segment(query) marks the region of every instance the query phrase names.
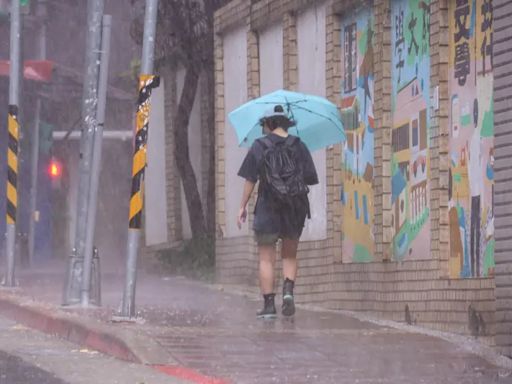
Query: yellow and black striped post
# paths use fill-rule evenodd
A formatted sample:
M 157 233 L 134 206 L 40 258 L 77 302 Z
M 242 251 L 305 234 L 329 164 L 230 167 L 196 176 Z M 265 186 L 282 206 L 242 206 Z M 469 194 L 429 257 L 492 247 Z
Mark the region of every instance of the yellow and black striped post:
M 131 318 L 135 316 L 135 289 L 136 277 L 137 255 L 139 244 L 140 231 L 142 224 L 142 217 L 144 185 L 144 178 L 147 154 L 146 155 L 149 124 L 150 106 L 150 97 L 153 89 L 159 86 L 160 81 L 159 77 L 152 75 L 140 75 L 139 80 L 139 95 L 137 105 L 135 138 L 134 139 L 134 150 L 132 172 L 132 184 L 129 214 L 129 222 L 128 241 L 126 265 L 126 278 L 120 315 L 125 318 Z
M 160 80 L 158 76 L 150 75 L 141 75 L 139 78 L 139 94 L 137 103 L 136 126 L 132 172 L 132 184 L 129 215 L 129 229 L 140 229 L 142 222 L 143 197 L 144 183 L 144 175 L 147 162 L 147 143 L 149 122 L 150 104 L 150 97 L 153 89 L 159 86 Z
M 18 107 L 15 105 L 9 105 L 8 112 L 8 147 L 7 160 L 8 164 L 7 181 L 7 208 L 6 212 L 7 216 L 6 220 L 8 225 L 16 225 L 17 204 L 17 200 L 18 160 L 19 134 L 18 111 Z
M 19 139 L 18 106 L 10 104 L 8 108 L 8 142 L 7 161 L 8 165 L 7 176 L 7 189 L 6 200 L 7 204 L 6 215 L 6 221 L 7 225 L 6 232 L 6 252 L 7 268 L 4 285 L 8 287 L 15 287 L 15 281 L 14 273 L 15 267 L 15 258 L 14 253 L 16 234 L 16 225 L 17 211 L 18 193 L 17 189 L 18 179 L 18 163 Z
M 158 9 L 158 0 L 146 0 L 146 6 L 144 20 L 144 27 L 141 68 L 139 79 L 139 94 L 137 106 L 136 125 L 132 174 L 132 185 L 129 214 L 129 221 L 126 262 L 126 277 L 120 314 L 121 318 L 131 318 L 135 316 L 135 301 L 137 260 L 142 220 L 144 184 L 144 179 L 146 164 L 146 153 L 149 123 L 150 105 L 150 97 L 153 89 L 159 86 L 160 82 L 159 77 L 152 75 L 154 68 L 154 49 Z

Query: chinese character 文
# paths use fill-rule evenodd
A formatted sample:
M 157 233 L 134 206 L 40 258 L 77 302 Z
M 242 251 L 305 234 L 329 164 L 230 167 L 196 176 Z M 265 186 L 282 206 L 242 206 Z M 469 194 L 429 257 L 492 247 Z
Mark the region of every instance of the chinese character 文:
M 414 46 L 416 53 L 418 56 L 419 48 L 414 34 L 414 30 L 416 26 L 417 22 L 417 17 L 415 17 L 414 13 L 411 13 L 411 18 L 408 25 L 408 28 L 411 34 L 411 40 L 409 48 L 408 47 L 409 52 L 411 52 L 413 47 Z
M 429 42 L 429 38 L 430 16 L 430 5 L 428 4 L 424 1 L 420 1 L 418 5 L 419 9 L 423 10 L 423 18 L 422 41 L 422 53 L 426 53 L 428 48 Z
M 455 42 L 459 42 L 463 38 L 467 40 L 470 38 L 470 30 L 466 27 L 468 18 L 470 14 L 470 9 L 469 5 L 468 0 L 457 0 L 457 7 L 454 12 L 455 22 L 455 26 L 456 32 L 455 30 L 454 36 Z

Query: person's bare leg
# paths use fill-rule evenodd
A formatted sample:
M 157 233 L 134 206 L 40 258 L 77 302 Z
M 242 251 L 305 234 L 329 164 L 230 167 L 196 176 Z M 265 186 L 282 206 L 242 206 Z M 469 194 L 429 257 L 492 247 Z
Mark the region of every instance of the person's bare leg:
M 276 249 L 275 245 L 261 245 L 258 247 L 260 262 L 259 268 L 260 286 L 264 301 L 264 307 L 256 313 L 258 318 L 276 318 L 276 312 L 274 300 L 275 295 L 274 290 L 274 269 L 276 257 Z
M 282 249 L 283 277 L 284 279 L 288 278 L 290 280 L 295 281 L 297 273 L 298 266 L 297 261 L 297 252 L 299 240 L 283 239 L 282 244 Z
M 276 250 L 275 245 L 258 245 L 259 257 L 260 261 L 259 266 L 260 287 L 262 295 L 274 293 L 274 269 L 276 257 Z
M 282 314 L 285 316 L 292 316 L 295 312 L 294 298 L 293 291 L 298 268 L 297 259 L 297 251 L 299 240 L 283 239 L 282 246 L 283 278 L 284 276 L 283 291 L 283 301 Z

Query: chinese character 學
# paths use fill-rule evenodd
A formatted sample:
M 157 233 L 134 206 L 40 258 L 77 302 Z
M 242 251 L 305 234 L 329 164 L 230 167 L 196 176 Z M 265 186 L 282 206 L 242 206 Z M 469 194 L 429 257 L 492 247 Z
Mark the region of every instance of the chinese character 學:
M 470 39 L 470 31 L 467 25 L 468 17 L 470 14 L 469 0 L 456 0 L 456 8 L 454 12 L 455 29 L 454 34 L 455 50 L 454 77 L 458 80 L 458 84 L 461 86 L 465 85 L 466 81 L 471 69 L 470 64 L 471 57 L 468 40 Z
M 468 42 L 464 42 L 459 44 L 455 47 L 455 62 L 454 75 L 458 80 L 458 84 L 461 86 L 465 85 L 467 77 L 470 73 L 470 53 L 469 46 Z

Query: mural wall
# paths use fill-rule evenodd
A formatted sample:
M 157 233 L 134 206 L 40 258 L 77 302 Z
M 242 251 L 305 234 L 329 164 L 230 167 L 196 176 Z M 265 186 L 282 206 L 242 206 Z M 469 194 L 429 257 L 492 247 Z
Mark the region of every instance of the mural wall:
M 392 225 L 393 229 L 392 254 L 394 260 L 415 259 L 425 259 L 430 257 L 430 185 L 429 131 L 430 57 L 429 41 L 430 35 L 430 0 L 396 0 L 391 2 L 392 8 L 392 158 L 391 166 L 392 181 Z
M 341 40 L 343 64 L 343 78 L 341 88 L 341 113 L 347 137 L 343 152 L 343 189 L 341 199 L 343 206 L 343 253 L 343 262 L 367 262 L 373 260 L 374 248 L 374 238 L 373 234 L 374 212 L 373 204 L 374 198 L 373 188 L 374 152 L 374 122 L 373 107 L 374 85 L 374 49 L 373 45 L 374 29 L 373 7 L 371 3 L 364 8 L 347 15 L 342 19 L 341 32 Z
M 454 278 L 492 275 L 494 270 L 494 228 L 493 199 L 494 177 L 493 173 L 494 153 L 493 79 L 492 46 L 493 42 L 492 5 L 491 0 L 460 0 L 449 2 L 450 42 L 450 63 L 449 68 L 450 104 L 449 118 L 450 136 L 450 175 L 449 198 L 450 248 L 450 275 Z

